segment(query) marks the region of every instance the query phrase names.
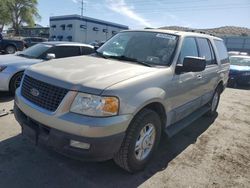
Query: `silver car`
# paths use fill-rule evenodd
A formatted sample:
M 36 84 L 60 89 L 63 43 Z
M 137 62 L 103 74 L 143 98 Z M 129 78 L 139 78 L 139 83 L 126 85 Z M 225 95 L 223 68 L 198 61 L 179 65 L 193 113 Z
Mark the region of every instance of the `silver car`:
M 56 58 L 63 58 L 67 57 L 85 55 L 90 54 L 94 52 L 94 47 L 90 45 L 78 43 L 68 42 L 43 42 L 45 43 L 40 43 L 33 46 L 23 51 L 13 55 L 4 55 L 0 56 L 0 91 L 9 91 L 13 94 L 18 86 L 19 87 L 22 76 L 25 69 L 31 65 L 39 63 L 50 60 Z
M 22 127 L 22 134 L 28 136 L 38 144 L 45 144 L 66 155 L 88 160 L 102 160 L 113 159 L 121 167 L 131 173 L 143 169 L 155 153 L 163 132 L 170 137 L 184 128 L 193 121 L 205 114 L 209 116 L 214 116 L 219 103 L 220 95 L 223 91 L 228 80 L 229 64 L 228 55 L 222 39 L 208 35 L 190 32 L 156 30 L 125 31 L 117 34 L 98 49 L 95 56 L 73 57 L 32 66 L 26 70 L 21 87 L 17 89 L 14 109 L 15 117 Z

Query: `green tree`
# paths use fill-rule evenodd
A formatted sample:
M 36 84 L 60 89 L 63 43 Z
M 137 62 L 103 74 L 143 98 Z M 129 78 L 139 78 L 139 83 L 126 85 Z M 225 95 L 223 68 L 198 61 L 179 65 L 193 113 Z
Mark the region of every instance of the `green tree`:
M 14 30 L 16 35 L 18 35 L 20 30 L 20 27 L 26 24 L 26 25 L 30 26 L 34 26 L 35 22 L 35 19 L 40 19 L 40 14 L 39 16 L 37 7 L 38 3 L 37 0 L 3 0 L 6 1 L 7 10 L 11 14 L 9 15 L 12 27 Z
M 6 5 L 6 0 L 1 0 L 0 7 L 0 31 L 2 31 L 4 26 L 4 25 L 9 24 L 10 24 L 11 20 L 9 11 L 8 10 L 7 3 Z

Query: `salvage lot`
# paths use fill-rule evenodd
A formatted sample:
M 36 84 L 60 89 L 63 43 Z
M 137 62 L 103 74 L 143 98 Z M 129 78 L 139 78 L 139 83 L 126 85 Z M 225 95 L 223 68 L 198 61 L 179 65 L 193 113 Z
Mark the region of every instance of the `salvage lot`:
M 250 181 L 250 88 L 242 89 L 226 89 L 222 96 L 218 111 L 218 116 L 212 119 L 205 117 L 200 118 L 184 130 L 168 141 L 164 137 L 157 154 L 152 162 L 146 170 L 137 174 L 131 175 L 122 170 L 114 164 L 112 160 L 105 162 L 98 163 L 88 162 L 81 162 L 69 159 L 45 148 L 38 148 L 20 135 L 20 127 L 14 119 L 13 113 L 0 118 L 0 187 L 98 187 L 135 187 L 139 186 L 146 187 L 250 187 Z M 0 93 L 0 110 L 4 108 L 8 111 L 12 109 L 14 100 L 5 93 Z

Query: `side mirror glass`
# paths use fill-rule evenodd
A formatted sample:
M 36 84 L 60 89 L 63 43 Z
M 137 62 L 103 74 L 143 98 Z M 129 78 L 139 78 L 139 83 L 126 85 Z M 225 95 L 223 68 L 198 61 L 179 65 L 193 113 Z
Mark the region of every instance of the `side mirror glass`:
M 51 60 L 56 58 L 55 54 L 51 53 L 48 53 L 46 56 L 46 60 Z
M 183 61 L 183 64 L 181 65 L 177 65 L 176 68 L 176 73 L 179 74 L 183 72 L 200 72 L 204 70 L 205 70 L 206 65 L 206 61 L 205 58 L 195 57 L 190 56 L 186 56 Z

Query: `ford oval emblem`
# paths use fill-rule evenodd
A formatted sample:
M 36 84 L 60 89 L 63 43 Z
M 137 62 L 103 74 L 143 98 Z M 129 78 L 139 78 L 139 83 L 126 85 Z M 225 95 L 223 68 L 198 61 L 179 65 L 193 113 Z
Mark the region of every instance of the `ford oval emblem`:
M 40 94 L 38 90 L 34 88 L 33 88 L 30 90 L 30 94 L 36 97 L 40 95 L 38 94 Z

